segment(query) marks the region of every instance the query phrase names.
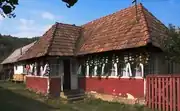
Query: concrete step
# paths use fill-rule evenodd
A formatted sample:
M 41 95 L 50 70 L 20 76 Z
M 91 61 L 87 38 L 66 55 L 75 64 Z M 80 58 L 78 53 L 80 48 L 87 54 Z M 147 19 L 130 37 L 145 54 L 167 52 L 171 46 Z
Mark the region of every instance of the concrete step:
M 76 101 L 84 100 L 85 98 L 85 96 L 76 96 L 78 97 L 67 98 L 69 99 L 67 100 L 72 102 L 73 100 L 73 102 Z
M 67 95 L 66 94 L 67 98 L 71 98 L 84 96 L 86 95 L 83 93 L 78 93 L 80 94 L 75 94 Z
M 84 93 L 84 91 L 82 91 L 78 89 L 79 90 L 76 90 L 64 91 L 64 94 L 67 95 L 72 95 L 82 93 Z
M 85 95 L 84 91 L 78 90 L 73 90 L 69 91 L 60 92 L 62 93 L 60 94 L 62 98 L 67 99 L 67 101 L 71 101 L 71 102 L 75 101 L 84 100 L 85 96 Z

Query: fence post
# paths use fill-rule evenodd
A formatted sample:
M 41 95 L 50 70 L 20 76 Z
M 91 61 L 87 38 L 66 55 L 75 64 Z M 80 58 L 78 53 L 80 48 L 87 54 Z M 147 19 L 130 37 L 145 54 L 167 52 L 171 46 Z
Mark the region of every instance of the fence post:
M 152 76 L 151 80 L 152 90 L 152 94 L 151 92 L 152 96 L 151 95 L 152 98 L 152 102 L 151 100 L 152 106 L 152 110 L 154 110 L 154 78 Z
M 172 101 L 173 95 L 173 86 L 172 82 L 173 84 L 173 79 L 171 75 L 170 80 L 170 111 L 173 111 L 173 99 Z
M 166 107 L 165 106 L 165 78 L 163 76 L 162 81 L 162 111 L 165 111 Z
M 176 77 L 173 77 L 173 95 L 172 93 L 173 97 L 173 111 L 176 111 L 176 104 L 177 106 L 176 102 L 177 98 L 176 91 L 177 87 L 176 89 Z
M 158 107 L 158 100 L 157 102 L 158 98 L 158 77 L 155 77 L 155 108 L 157 111 Z
M 158 80 L 158 107 L 159 111 L 161 111 L 161 103 L 162 105 L 161 96 L 161 92 L 162 88 L 161 84 L 162 80 L 161 82 L 161 77 L 159 77 Z
M 170 78 L 166 77 L 166 94 L 164 98 L 166 98 L 166 111 L 168 111 L 169 107 L 169 89 L 168 91 L 169 87 L 169 80 L 168 79 Z
M 178 110 L 176 111 L 180 111 L 180 78 L 178 76 L 177 81 L 177 108 Z
M 148 81 L 147 86 L 148 84 L 148 90 L 147 88 L 148 92 L 148 96 L 147 94 L 148 98 L 148 105 L 150 109 L 152 105 L 151 92 L 152 89 L 151 84 L 152 82 L 150 77 L 148 77 Z
M 146 93 L 145 98 L 146 102 L 146 106 L 149 106 L 149 96 L 148 98 L 149 93 L 148 88 L 149 90 L 149 80 L 147 76 L 146 79 Z

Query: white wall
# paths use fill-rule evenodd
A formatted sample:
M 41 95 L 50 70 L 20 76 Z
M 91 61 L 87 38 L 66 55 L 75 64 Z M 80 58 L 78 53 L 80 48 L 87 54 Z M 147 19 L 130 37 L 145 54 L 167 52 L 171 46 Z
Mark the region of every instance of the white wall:
M 22 74 L 23 72 L 23 66 L 21 65 L 17 65 L 15 66 L 14 67 L 14 74 Z

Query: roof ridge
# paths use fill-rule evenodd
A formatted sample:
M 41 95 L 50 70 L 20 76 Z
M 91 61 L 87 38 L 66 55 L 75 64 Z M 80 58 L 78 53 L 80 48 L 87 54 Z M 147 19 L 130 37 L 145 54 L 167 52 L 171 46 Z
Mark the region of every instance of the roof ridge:
M 82 26 L 79 30 L 79 37 L 77 37 L 77 39 L 75 41 L 75 47 L 74 52 L 73 50 L 75 57 L 77 54 L 77 53 L 82 45 L 82 41 L 84 40 L 84 37 L 82 37 L 82 29 L 83 31 Z
M 31 50 L 32 47 L 34 47 L 32 46 L 36 44 L 38 40 L 35 40 L 35 41 L 27 45 L 26 45 L 23 47 L 21 47 L 22 49 L 22 52 L 24 47 L 25 47 L 28 46 L 30 47 L 26 50 L 24 50 L 24 54 L 23 54 L 16 60 L 19 61 L 20 60 L 22 56 L 26 54 L 29 50 Z M 17 50 L 21 50 L 20 48 Z
M 148 22 L 146 17 L 145 14 L 145 10 L 144 12 L 145 8 L 142 4 L 143 3 L 140 3 L 140 7 L 142 11 L 142 15 L 145 21 L 144 25 L 145 23 L 145 29 L 146 27 L 145 32 L 147 31 L 147 38 L 149 38 L 145 41 L 148 43 L 151 43 L 152 41 L 150 35 L 150 31 L 148 26 Z M 145 35 L 144 34 L 144 36 L 145 36 Z
M 49 44 L 47 49 L 45 55 L 48 55 L 51 45 L 52 47 L 52 43 L 53 41 L 55 36 L 54 36 L 56 32 L 57 27 L 59 23 L 57 22 L 53 25 L 56 25 L 52 28 L 54 28 L 52 35 L 52 37 L 50 41 L 50 44 Z
M 104 18 L 112 15 L 115 14 L 123 12 L 125 10 L 135 7 L 135 5 L 134 5 L 127 7 L 119 10 L 113 13 L 111 13 L 107 15 L 103 16 L 99 18 L 97 18 L 93 20 L 82 25 L 79 26 L 82 27 L 88 24 L 92 23 L 96 21 Z M 142 5 L 142 3 L 138 3 L 137 6 L 138 7 L 140 5 Z
M 153 12 L 150 12 L 147 8 L 143 6 L 144 11 L 145 10 L 153 17 L 160 23 L 162 24 L 160 25 L 163 25 L 166 29 L 167 27 L 168 26 L 164 25 L 165 24 L 161 22 L 163 21 L 161 21 L 155 16 L 153 16 L 155 15 L 151 13 Z
M 75 24 L 71 24 L 59 22 L 56 22 L 56 24 L 59 24 L 72 26 L 76 27 L 80 27 L 82 26 L 78 26 Z

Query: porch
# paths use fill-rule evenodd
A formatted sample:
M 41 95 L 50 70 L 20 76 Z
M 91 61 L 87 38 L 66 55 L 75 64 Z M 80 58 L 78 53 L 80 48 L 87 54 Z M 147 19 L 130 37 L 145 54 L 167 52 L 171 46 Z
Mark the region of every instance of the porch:
M 28 89 L 38 93 L 40 93 L 44 95 L 49 95 L 55 97 L 56 97 L 60 96 L 61 92 L 68 92 L 73 90 L 78 90 L 78 79 L 77 74 L 75 70 L 77 69 L 76 65 L 77 63 L 75 59 L 71 58 L 64 58 L 56 57 L 52 57 L 45 60 L 48 60 L 45 62 L 41 59 L 37 60 L 39 61 L 38 63 L 36 59 L 36 61 L 33 65 L 33 63 L 29 64 L 26 64 L 24 68 L 27 75 L 26 76 L 26 86 Z M 28 67 L 30 68 L 27 68 Z
M 91 54 L 77 57 L 78 58 L 72 57 L 53 57 L 45 58 L 46 62 L 42 63 L 40 62 L 44 59 L 38 60 L 34 60 L 36 63 L 36 69 L 40 69 L 32 73 L 31 67 L 27 74 L 26 82 L 27 88 L 46 95 L 51 95 L 56 97 L 66 93 L 63 92 L 75 91 L 79 92 L 81 88 L 84 92 L 91 92 L 95 93 L 112 95 L 112 97 L 121 97 L 129 99 L 144 98 L 146 94 L 146 76 L 149 74 L 156 74 L 175 73 L 179 72 L 179 64 L 171 63 L 167 60 L 165 58 L 162 52 L 158 51 L 149 51 L 143 48 L 144 49 L 137 49 L 121 51 L 114 51 L 95 54 Z

